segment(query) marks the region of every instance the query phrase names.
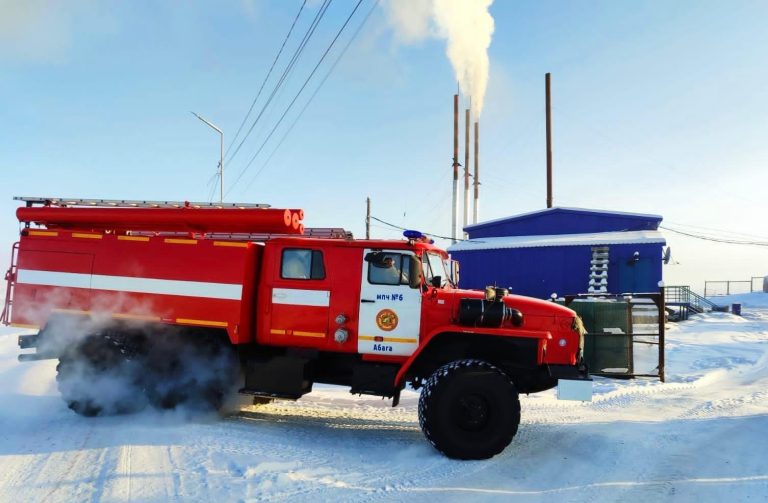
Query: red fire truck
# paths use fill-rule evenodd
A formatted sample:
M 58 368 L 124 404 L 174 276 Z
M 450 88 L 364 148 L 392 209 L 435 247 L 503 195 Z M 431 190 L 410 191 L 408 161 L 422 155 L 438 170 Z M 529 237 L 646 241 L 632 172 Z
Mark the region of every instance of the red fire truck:
M 500 452 L 511 442 L 520 421 L 519 395 L 557 387 L 562 399 L 590 399 L 591 384 L 582 360 L 583 326 L 573 311 L 551 302 L 507 294 L 506 289 L 490 287 L 484 291 L 458 290 L 448 255 L 419 233 L 407 232 L 404 240 L 357 240 L 340 229 L 304 229 L 302 210 L 269 208 L 265 205 L 217 204 L 39 198 L 16 198 L 25 204 L 16 211 L 22 225 L 20 240 L 14 246 L 2 323 L 39 330 L 36 334 L 19 336 L 19 346 L 37 351 L 19 355 L 20 360 L 59 358 L 57 381 L 66 404 L 78 414 L 89 416 L 128 412 L 143 407 L 220 407 L 231 387 L 260 399 L 297 399 L 311 391 L 314 383 L 344 385 L 353 393 L 390 397 L 395 407 L 406 384 L 421 390 L 418 413 L 421 427 L 429 441 L 447 457 L 483 460 Z

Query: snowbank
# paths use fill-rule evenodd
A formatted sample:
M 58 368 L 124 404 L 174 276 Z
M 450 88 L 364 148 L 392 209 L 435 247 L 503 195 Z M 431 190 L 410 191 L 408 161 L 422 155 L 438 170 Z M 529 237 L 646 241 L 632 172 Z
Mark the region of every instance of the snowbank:
M 743 307 L 752 308 L 768 308 L 768 293 L 758 292 L 751 293 L 737 294 L 725 296 L 717 296 L 711 297 L 708 299 L 719 305 L 725 305 L 729 306 L 735 303 L 740 303 Z

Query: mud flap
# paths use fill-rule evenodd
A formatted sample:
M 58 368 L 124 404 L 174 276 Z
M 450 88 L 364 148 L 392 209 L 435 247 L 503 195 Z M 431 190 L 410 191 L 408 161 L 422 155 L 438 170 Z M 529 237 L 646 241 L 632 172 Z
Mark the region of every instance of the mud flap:
M 559 379 L 557 387 L 557 400 L 563 400 L 586 401 L 592 401 L 592 379 L 581 379 L 577 380 L 563 379 Z

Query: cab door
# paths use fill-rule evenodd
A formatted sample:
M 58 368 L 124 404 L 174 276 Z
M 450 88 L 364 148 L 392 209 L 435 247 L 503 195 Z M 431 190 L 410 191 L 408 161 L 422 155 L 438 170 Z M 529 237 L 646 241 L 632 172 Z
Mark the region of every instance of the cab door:
M 365 354 L 400 355 L 406 356 L 411 354 L 418 348 L 421 318 L 421 292 L 419 287 L 412 288 L 409 283 L 421 273 L 417 266 L 412 270 L 414 253 L 402 250 L 379 250 L 365 249 L 364 254 L 363 270 L 360 292 L 360 307 L 358 321 L 358 353 Z
M 325 258 L 323 250 L 309 247 L 287 247 L 280 250 L 275 262 L 274 278 L 269 294 L 271 298 L 270 306 L 271 312 L 267 329 L 267 340 L 273 345 L 292 347 L 321 347 L 327 344 L 330 297 L 330 285 L 325 268 Z

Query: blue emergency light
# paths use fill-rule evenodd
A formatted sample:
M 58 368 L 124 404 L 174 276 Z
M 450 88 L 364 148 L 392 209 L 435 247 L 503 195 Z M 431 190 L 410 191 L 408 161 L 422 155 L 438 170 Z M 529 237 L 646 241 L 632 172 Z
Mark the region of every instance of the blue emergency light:
M 419 231 L 415 230 L 405 230 L 403 233 L 404 237 L 408 239 L 419 240 L 425 237 L 424 234 Z
M 428 236 L 416 230 L 405 230 L 403 233 L 404 237 L 410 240 L 426 242 L 430 244 L 434 244 L 434 240 L 427 237 Z

